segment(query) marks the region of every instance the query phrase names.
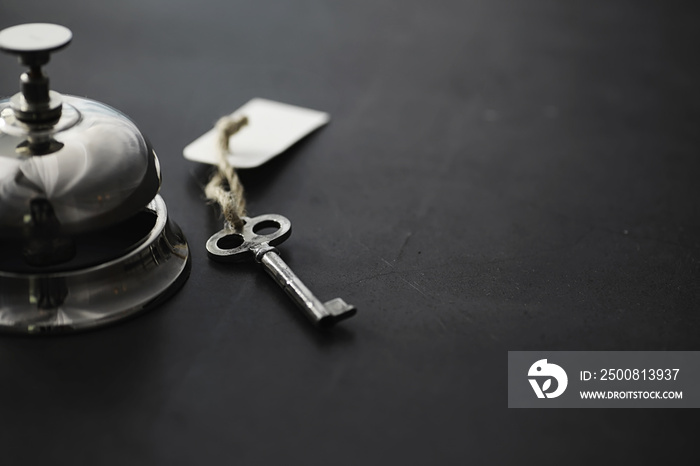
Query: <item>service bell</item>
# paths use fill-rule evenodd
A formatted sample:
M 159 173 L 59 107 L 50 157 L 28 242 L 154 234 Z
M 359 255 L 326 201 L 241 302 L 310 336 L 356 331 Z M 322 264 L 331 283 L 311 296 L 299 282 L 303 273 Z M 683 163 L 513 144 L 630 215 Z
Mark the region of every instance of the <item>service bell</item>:
M 0 101 L 0 329 L 30 333 L 72 330 L 107 324 L 155 306 L 183 283 L 189 274 L 190 262 L 188 245 L 182 232 L 168 217 L 164 201 L 158 194 L 161 182 L 159 163 L 153 148 L 131 120 L 113 108 L 93 100 L 60 94 L 49 89 L 49 81 L 42 68 L 49 60 L 50 54 L 67 46 L 73 37 L 71 31 L 63 26 L 39 23 L 15 26 L 0 31 L 0 50 L 18 56 L 20 63 L 29 69 L 20 77 L 20 93 Z

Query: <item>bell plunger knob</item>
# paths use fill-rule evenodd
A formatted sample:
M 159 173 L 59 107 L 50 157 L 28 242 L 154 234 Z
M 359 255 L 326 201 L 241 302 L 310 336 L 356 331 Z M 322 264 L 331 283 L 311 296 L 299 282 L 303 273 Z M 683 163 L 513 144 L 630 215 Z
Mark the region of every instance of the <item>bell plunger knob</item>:
M 60 117 L 62 108 L 60 94 L 49 90 L 49 80 L 42 70 L 42 66 L 48 63 L 51 53 L 60 50 L 68 45 L 72 39 L 72 32 L 66 27 L 54 24 L 42 23 L 32 23 L 10 27 L 0 31 L 0 50 L 18 56 L 19 62 L 30 69 L 20 76 L 20 94 L 15 95 L 11 100 L 16 119 L 28 124 L 50 125 L 55 123 Z

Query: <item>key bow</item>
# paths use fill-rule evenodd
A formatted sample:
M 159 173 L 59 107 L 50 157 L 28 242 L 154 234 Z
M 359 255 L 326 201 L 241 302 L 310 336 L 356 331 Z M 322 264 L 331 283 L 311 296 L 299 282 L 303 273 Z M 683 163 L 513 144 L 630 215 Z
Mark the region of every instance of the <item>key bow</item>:
M 291 236 L 291 221 L 282 215 L 276 214 L 264 214 L 253 218 L 243 217 L 245 223 L 240 231 L 228 226 L 211 236 L 206 244 L 209 257 L 215 260 L 225 262 L 236 262 L 254 259 L 259 263 L 263 255 L 273 249 L 276 245 L 280 244 Z M 273 227 L 275 231 L 265 233 L 265 231 Z

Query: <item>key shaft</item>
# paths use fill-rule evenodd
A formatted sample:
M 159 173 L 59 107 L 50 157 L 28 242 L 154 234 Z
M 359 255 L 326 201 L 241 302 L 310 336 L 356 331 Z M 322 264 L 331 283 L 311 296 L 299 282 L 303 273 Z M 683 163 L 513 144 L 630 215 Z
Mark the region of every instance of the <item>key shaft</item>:
M 273 248 L 258 256 L 260 262 L 265 270 L 297 305 L 314 325 L 321 327 L 330 327 L 339 321 L 352 316 L 356 313 L 355 307 L 346 303 L 339 297 L 323 303 L 313 294 L 293 272 Z

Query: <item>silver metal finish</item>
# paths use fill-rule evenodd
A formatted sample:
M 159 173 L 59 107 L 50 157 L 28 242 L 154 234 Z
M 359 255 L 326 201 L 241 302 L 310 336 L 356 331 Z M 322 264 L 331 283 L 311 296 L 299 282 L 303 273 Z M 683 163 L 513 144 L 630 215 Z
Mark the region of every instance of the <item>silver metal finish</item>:
M 9 99 L 0 100 L 0 237 L 27 236 L 28 229 L 34 228 L 35 235 L 42 226 L 30 225 L 34 201 L 39 201 L 50 207 L 52 220 L 63 235 L 97 230 L 117 223 L 133 215 L 152 200 L 161 187 L 158 161 L 153 150 L 135 124 L 117 110 L 98 102 L 82 98 L 62 95 L 49 89 L 49 81 L 42 68 L 49 60 L 50 54 L 67 46 L 72 38 L 71 30 L 59 25 L 42 23 L 16 25 L 0 31 L 0 50 L 18 56 L 20 63 L 30 68 L 20 77 L 20 92 Z
M 54 52 L 68 45 L 72 39 L 72 32 L 67 28 L 61 25 L 46 23 L 29 23 L 6 28 L 0 32 L 0 50 L 10 53 L 17 54 L 21 54 L 45 52 Z
M 49 91 L 49 79 L 43 72 L 41 67 L 49 61 L 50 54 L 67 46 L 72 41 L 72 32 L 66 27 L 54 24 L 42 23 L 34 23 L 15 26 L 0 31 L 0 50 L 18 56 L 20 63 L 29 67 L 29 71 L 21 75 L 20 82 L 21 92 L 11 99 L 15 115 L 18 119 L 30 125 L 52 125 L 60 118 L 62 106 L 60 94 Z
M 102 228 L 125 219 L 148 204 L 159 191 L 161 179 L 158 160 L 152 148 L 133 122 L 116 110 L 99 102 L 72 96 L 63 96 L 63 111 L 56 125 L 44 128 L 35 128 L 17 120 L 10 100 L 0 100 L 0 228 L 3 236 L 24 234 L 32 200 L 47 200 L 52 206 L 63 233 L 83 232 Z M 40 146 L 39 141 L 44 141 L 49 153 L 41 155 L 35 154 L 33 149 Z
M 92 100 L 62 95 L 49 89 L 49 80 L 42 68 L 49 60 L 50 54 L 68 45 L 72 38 L 71 30 L 59 25 L 39 23 L 16 26 L 0 31 L 0 50 L 18 56 L 20 63 L 29 68 L 20 78 L 20 92 L 9 99 L 0 100 L 0 330 L 30 333 L 60 332 L 98 326 L 113 322 L 154 306 L 180 286 L 189 275 L 190 261 L 187 243 L 179 228 L 168 220 L 165 204 L 158 194 L 161 179 L 158 160 L 151 146 L 133 122 L 113 108 Z
M 0 271 L 0 330 L 27 333 L 63 332 L 105 325 L 154 307 L 182 285 L 188 276 L 190 265 L 189 250 L 184 236 L 177 226 L 168 220 L 166 207 L 161 197 L 157 196 L 145 209 L 147 214 L 153 216 L 153 226 L 131 250 L 112 260 L 81 269 L 48 273 L 20 273 Z
M 285 217 L 275 214 L 268 214 L 252 218 L 244 217 L 245 224 L 240 232 L 228 227 L 211 236 L 206 245 L 209 257 L 217 261 L 234 262 L 249 259 L 254 259 L 261 264 L 268 273 L 297 305 L 314 325 L 321 327 L 330 327 L 339 321 L 352 316 L 356 313 L 356 308 L 344 302 L 340 297 L 323 303 L 308 289 L 281 258 L 275 246 L 286 240 L 291 234 L 291 222 Z

